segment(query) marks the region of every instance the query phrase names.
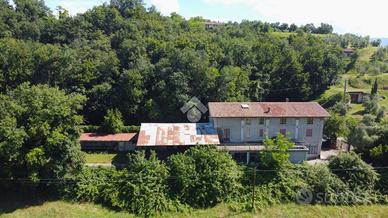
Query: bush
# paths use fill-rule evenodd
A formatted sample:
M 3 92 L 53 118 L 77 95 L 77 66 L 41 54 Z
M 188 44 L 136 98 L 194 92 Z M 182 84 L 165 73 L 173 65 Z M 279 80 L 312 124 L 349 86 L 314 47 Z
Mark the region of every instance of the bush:
M 344 182 L 348 185 L 351 190 L 361 189 L 364 190 L 370 190 L 374 188 L 378 180 L 378 175 L 372 167 L 368 164 L 363 161 L 358 155 L 353 152 L 348 153 L 342 153 L 332 159 L 329 163 L 329 167 L 331 171 L 335 174 Z
M 184 153 L 171 156 L 168 161 L 168 164 L 170 168 L 170 189 L 173 197 L 194 207 L 206 207 L 213 206 L 220 202 L 232 199 L 232 197 L 237 194 L 241 187 L 240 181 L 242 177 L 242 171 L 235 161 L 226 152 L 218 150 L 213 146 L 197 146 L 188 150 Z
M 144 152 L 138 152 L 135 154 L 131 154 L 129 158 L 129 163 L 126 169 L 124 169 L 115 182 L 116 192 L 113 196 L 112 201 L 112 205 L 139 215 L 149 216 L 168 210 L 169 202 L 167 188 L 168 169 L 162 162 L 158 160 L 155 153 L 152 153 L 149 159 L 146 159 Z
M 84 168 L 82 172 L 76 177 L 74 183 L 68 183 L 67 187 L 65 187 L 65 198 L 78 201 L 86 201 L 91 202 L 104 203 L 110 205 L 111 199 L 109 194 L 113 192 L 108 191 L 114 189 L 113 184 L 119 172 L 113 169 L 100 168 L 96 169 L 92 168 Z
M 320 164 L 318 165 L 309 166 L 307 165 L 305 166 L 304 175 L 305 180 L 308 186 L 308 190 L 312 192 L 314 197 L 313 199 L 313 203 L 332 203 L 328 202 L 337 197 L 338 193 L 343 193 L 348 191 L 348 188 L 346 184 L 334 174 L 330 170 L 326 165 Z M 327 199 L 328 196 L 331 199 Z

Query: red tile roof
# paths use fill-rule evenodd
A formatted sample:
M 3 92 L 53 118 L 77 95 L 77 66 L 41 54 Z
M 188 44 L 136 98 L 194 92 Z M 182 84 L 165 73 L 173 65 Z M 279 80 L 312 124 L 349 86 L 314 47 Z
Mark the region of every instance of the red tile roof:
M 318 103 L 314 102 L 245 102 L 209 102 L 208 106 L 209 108 L 209 113 L 210 117 L 323 117 L 330 117 L 330 114 L 322 107 Z
M 217 132 L 211 124 L 205 123 L 142 123 L 137 143 L 137 146 L 182 146 L 202 144 L 220 144 Z
M 81 133 L 80 141 L 100 141 L 107 142 L 114 141 L 123 142 L 132 140 L 137 134 L 138 133 L 126 133 L 108 134 L 90 133 L 83 133 L 82 135 Z

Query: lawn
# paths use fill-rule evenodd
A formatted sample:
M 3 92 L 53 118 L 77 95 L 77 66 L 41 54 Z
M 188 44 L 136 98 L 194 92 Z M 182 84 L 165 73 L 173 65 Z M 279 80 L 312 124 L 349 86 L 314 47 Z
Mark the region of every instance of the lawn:
M 113 158 L 118 154 L 112 153 L 114 154 L 108 153 L 85 153 L 85 158 L 87 163 L 112 163 Z
M 242 213 L 232 210 L 226 205 L 222 205 L 209 209 L 195 210 L 190 212 L 180 213 L 167 213 L 160 216 L 161 217 L 275 217 L 328 217 L 385 217 L 388 213 L 388 206 L 379 205 L 357 206 L 313 206 L 309 205 L 305 206 L 292 204 L 287 204 L 283 205 L 279 205 L 264 209 L 255 213 Z M 110 210 L 98 205 L 87 203 L 77 204 L 60 201 L 54 201 L 50 202 L 46 202 L 40 205 L 33 206 L 17 209 L 0 215 L 0 217 L 4 218 L 8 217 L 12 218 L 27 217 L 40 217 L 44 218 L 57 217 L 65 217 L 69 218 L 76 217 L 86 218 L 91 217 L 97 218 L 102 217 L 114 218 L 125 217 L 134 217 L 133 215 L 123 212 L 118 212 Z

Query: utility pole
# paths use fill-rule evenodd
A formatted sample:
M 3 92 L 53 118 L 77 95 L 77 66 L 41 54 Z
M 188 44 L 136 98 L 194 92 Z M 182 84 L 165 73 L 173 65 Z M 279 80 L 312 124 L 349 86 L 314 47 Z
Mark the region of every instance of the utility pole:
M 344 96 L 343 98 L 345 101 L 346 97 L 347 85 L 347 81 L 345 78 L 344 85 Z

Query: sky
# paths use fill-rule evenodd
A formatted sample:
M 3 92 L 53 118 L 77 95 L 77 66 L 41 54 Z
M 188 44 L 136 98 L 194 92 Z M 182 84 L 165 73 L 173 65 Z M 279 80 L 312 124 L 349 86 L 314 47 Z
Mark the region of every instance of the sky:
M 387 7 L 388 9 L 388 0 L 145 0 L 146 6 L 155 5 L 160 12 L 165 15 L 175 12 L 187 18 L 198 16 L 212 20 L 225 22 L 229 21 L 258 20 L 269 22 L 294 23 L 298 25 L 309 23 L 314 23 L 317 27 L 321 22 L 331 24 L 334 28 L 334 32 L 341 33 L 351 33 L 378 38 L 388 37 L 388 29 L 386 25 L 388 18 Z M 59 5 L 69 10 L 71 14 L 81 13 L 97 5 L 103 4 L 106 0 L 45 0 L 46 4 L 53 10 Z

